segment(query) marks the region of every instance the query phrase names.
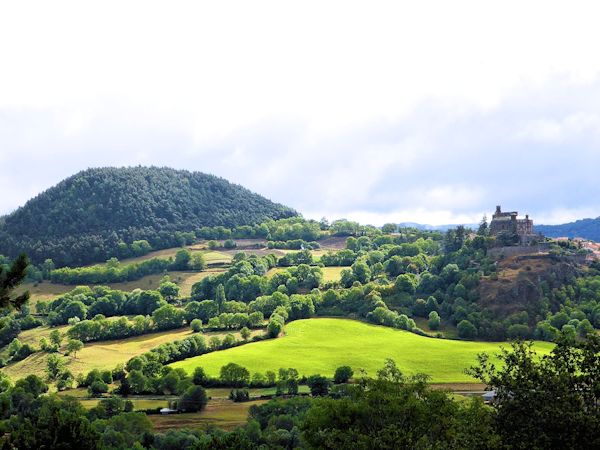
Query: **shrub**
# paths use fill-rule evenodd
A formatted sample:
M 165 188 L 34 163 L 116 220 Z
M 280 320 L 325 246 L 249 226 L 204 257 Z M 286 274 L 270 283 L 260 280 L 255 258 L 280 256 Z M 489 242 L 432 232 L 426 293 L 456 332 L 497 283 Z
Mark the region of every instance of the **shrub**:
M 193 332 L 200 332 L 202 329 L 202 322 L 200 319 L 196 318 L 191 321 L 190 326 Z

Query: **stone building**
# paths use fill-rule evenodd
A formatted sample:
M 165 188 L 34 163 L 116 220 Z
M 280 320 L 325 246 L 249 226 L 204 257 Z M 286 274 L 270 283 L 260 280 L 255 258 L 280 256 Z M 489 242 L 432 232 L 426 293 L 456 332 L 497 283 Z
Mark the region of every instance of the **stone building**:
M 498 205 L 490 223 L 490 234 L 493 236 L 497 236 L 501 233 L 515 233 L 518 238 L 518 242 L 522 245 L 526 245 L 538 240 L 540 236 L 534 233 L 533 228 L 533 222 L 527 214 L 524 219 L 518 219 L 518 211 L 503 212 L 500 205 Z

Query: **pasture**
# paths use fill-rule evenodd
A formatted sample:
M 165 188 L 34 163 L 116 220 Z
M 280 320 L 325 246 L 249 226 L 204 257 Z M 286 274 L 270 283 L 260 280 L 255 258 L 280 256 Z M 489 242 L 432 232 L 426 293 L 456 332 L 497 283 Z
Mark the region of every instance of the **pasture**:
M 188 326 L 178 329 L 147 334 L 124 339 L 86 343 L 81 351 L 77 353 L 77 357 L 65 357 L 66 367 L 75 375 L 88 372 L 93 369 L 111 370 L 119 364 L 124 364 L 130 359 L 164 343 L 183 339 L 193 334 Z M 48 353 L 42 352 L 36 352 L 23 360 L 6 366 L 2 369 L 11 379 L 18 379 L 33 373 L 43 377 L 47 363 Z M 28 342 L 37 347 L 40 337 L 47 337 L 52 329 L 48 327 L 41 327 L 21 333 L 18 338 L 27 333 L 22 341 Z M 203 335 L 207 340 L 212 336 L 224 337 L 228 332 L 205 332 Z M 263 330 L 252 330 L 252 336 L 263 333 Z M 241 339 L 239 332 L 232 331 L 237 340 Z M 69 326 L 65 326 L 57 328 L 64 332 Z
M 297 368 L 301 375 L 319 374 L 331 377 L 339 366 L 350 365 L 358 375 L 363 368 L 369 376 L 375 376 L 387 357 L 395 360 L 402 372 L 408 375 L 423 373 L 429 375 L 434 383 L 471 383 L 476 380 L 463 372 L 475 363 L 477 354 L 484 352 L 495 355 L 502 346 L 508 347 L 509 343 L 496 343 L 439 339 L 424 337 L 409 332 L 347 319 L 317 318 L 291 322 L 285 326 L 285 336 L 203 355 L 174 363 L 172 367 L 181 367 L 191 373 L 196 366 L 202 366 L 210 376 L 218 376 L 221 367 L 227 363 L 234 362 L 247 368 L 252 373 L 270 370 L 276 371 L 283 366 Z M 548 353 L 553 345 L 546 342 L 536 342 L 535 347 L 540 354 Z

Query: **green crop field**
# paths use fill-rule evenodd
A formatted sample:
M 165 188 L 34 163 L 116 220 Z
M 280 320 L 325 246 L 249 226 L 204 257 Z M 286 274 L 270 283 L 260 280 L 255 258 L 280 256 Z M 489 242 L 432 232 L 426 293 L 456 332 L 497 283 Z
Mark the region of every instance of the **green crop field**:
M 408 332 L 347 319 L 317 318 L 291 322 L 285 326 L 285 337 L 250 344 L 204 355 L 173 363 L 172 367 L 181 367 L 190 372 L 197 366 L 202 366 L 209 375 L 218 376 L 220 368 L 227 363 L 234 362 L 248 368 L 251 373 L 272 370 L 276 371 L 282 367 L 294 367 L 303 375 L 320 374 L 331 377 L 338 366 L 349 365 L 358 373 L 359 368 L 366 370 L 368 375 L 374 376 L 386 358 L 393 358 L 405 374 L 424 373 L 430 375 L 432 382 L 445 383 L 470 382 L 475 381 L 463 371 L 476 362 L 476 355 L 482 352 L 497 353 L 501 345 L 508 346 L 508 343 L 495 343 L 438 339 L 424 337 Z M 536 342 L 535 347 L 540 354 L 548 353 L 553 345 L 545 342 Z

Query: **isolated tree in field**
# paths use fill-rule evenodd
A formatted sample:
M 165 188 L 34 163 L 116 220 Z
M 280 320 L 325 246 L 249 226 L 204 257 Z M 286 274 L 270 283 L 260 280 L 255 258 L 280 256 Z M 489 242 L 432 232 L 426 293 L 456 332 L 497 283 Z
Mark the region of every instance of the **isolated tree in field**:
M 78 352 L 82 349 L 84 345 L 82 341 L 75 339 L 69 339 L 67 343 L 66 349 L 69 354 L 72 354 L 75 359 Z
M 220 374 L 220 379 L 225 385 L 235 387 L 242 387 L 247 385 L 250 379 L 250 375 L 248 370 L 246 368 L 234 363 L 230 363 L 226 365 L 221 367 Z
M 334 376 L 334 381 L 336 384 L 347 383 L 349 380 L 353 375 L 353 371 L 350 366 L 341 366 L 336 369 Z
M 14 260 L 10 267 L 6 268 L 2 265 L 0 265 L 0 308 L 13 308 L 20 309 L 25 302 L 29 299 L 29 291 L 19 295 L 13 295 L 13 292 L 25 278 L 29 262 L 26 256 L 22 254 Z
M 438 330 L 441 322 L 439 314 L 435 311 L 430 311 L 429 316 L 428 325 L 431 330 Z

